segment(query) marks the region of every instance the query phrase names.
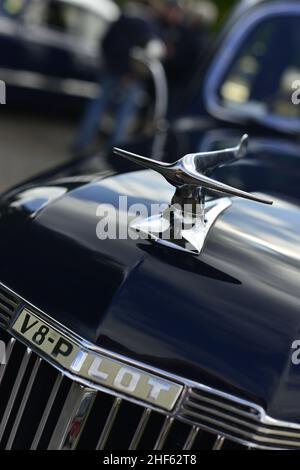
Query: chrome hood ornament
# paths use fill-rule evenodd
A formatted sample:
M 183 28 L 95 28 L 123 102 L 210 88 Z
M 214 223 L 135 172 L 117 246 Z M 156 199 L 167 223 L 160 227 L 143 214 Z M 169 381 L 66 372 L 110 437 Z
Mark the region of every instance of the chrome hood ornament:
M 248 136 L 244 135 L 237 147 L 213 152 L 190 154 L 171 164 L 157 161 L 134 154 L 121 149 L 115 148 L 114 153 L 146 168 L 151 169 L 159 173 L 172 185 L 176 188 L 172 201 L 167 210 L 147 219 L 131 224 L 132 228 L 151 239 L 166 246 L 197 255 L 201 253 L 208 233 L 220 214 L 233 204 L 228 197 L 214 200 L 205 203 L 204 189 L 230 196 L 234 196 L 265 204 L 274 204 L 270 200 L 242 191 L 210 178 L 208 174 L 218 167 L 242 158 L 247 154 L 248 142 Z

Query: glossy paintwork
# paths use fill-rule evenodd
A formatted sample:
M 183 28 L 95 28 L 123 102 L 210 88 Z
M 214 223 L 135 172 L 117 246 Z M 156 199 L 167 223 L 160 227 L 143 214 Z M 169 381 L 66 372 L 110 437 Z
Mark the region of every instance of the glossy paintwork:
M 276 200 L 273 208 L 235 199 L 232 207 L 221 216 L 212 230 L 203 253 L 200 257 L 189 256 L 139 240 L 99 240 L 96 235 L 98 205 L 108 203 L 117 207 L 119 194 L 128 196 L 128 205 L 135 203 L 168 202 L 174 192 L 169 184 L 152 172 L 143 171 L 108 178 L 101 181 L 80 184 L 37 212 L 32 219 L 20 202 L 16 208 L 12 197 L 2 206 L 0 250 L 0 280 L 41 309 L 85 338 L 111 350 L 179 375 L 238 394 L 264 406 L 269 414 L 275 418 L 300 422 L 298 395 L 300 376 L 299 368 L 291 364 L 291 343 L 300 337 L 299 276 L 300 212 L 296 194 L 284 195 L 260 181 L 255 188 L 244 185 L 252 191 L 256 189 Z M 261 149 L 261 167 L 265 169 L 266 182 L 272 180 L 280 169 L 283 178 L 297 178 L 297 166 L 290 163 L 297 161 L 293 155 L 273 155 L 273 166 L 271 155 Z M 239 174 L 240 181 L 247 167 L 258 172 L 257 161 L 250 156 L 246 164 L 223 169 L 222 181 Z M 290 174 L 283 174 L 283 162 L 289 162 Z
M 271 417 L 300 423 L 299 393 L 300 389 L 300 366 L 291 365 L 292 342 L 300 338 L 300 148 L 295 139 L 279 136 L 252 123 L 245 128 L 230 126 L 211 119 L 205 114 L 196 122 L 189 118 L 178 121 L 169 134 L 165 149 L 165 161 L 172 162 L 190 152 L 214 150 L 234 146 L 245 132 L 250 133 L 250 151 L 245 161 L 216 171 L 213 176 L 221 181 L 246 191 L 257 192 L 273 199 L 276 203 L 271 207 L 238 200 L 219 219 L 209 235 L 203 254 L 198 258 L 179 253 L 146 241 L 132 240 L 99 240 L 96 235 L 98 204 L 109 203 L 117 208 L 119 195 L 127 195 L 129 203 L 170 202 L 173 189 L 158 175 L 148 172 L 127 173 L 131 168 L 111 156 L 102 166 L 119 176 L 97 176 L 100 164 L 99 159 L 74 163 L 35 180 L 3 196 L 0 205 L 0 280 L 42 310 L 83 337 L 103 347 L 162 369 L 249 399 L 263 406 Z M 128 145 L 125 149 L 150 157 L 151 142 L 143 142 L 134 148 Z M 193 98 L 194 104 L 198 102 L 200 85 Z M 33 186 L 34 191 L 28 198 L 28 192 Z M 121 229 L 128 228 L 125 221 Z M 72 177 L 94 173 L 90 176 Z

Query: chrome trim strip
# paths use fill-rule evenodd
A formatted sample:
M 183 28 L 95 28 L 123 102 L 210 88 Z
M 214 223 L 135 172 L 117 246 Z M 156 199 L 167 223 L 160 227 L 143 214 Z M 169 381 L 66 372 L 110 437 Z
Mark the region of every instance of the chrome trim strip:
M 187 438 L 183 447 L 183 450 L 191 450 L 194 444 L 196 438 L 199 432 L 199 427 L 195 426 L 193 426 Z
M 250 423 L 247 421 L 236 418 L 232 415 L 223 413 L 218 411 L 213 408 L 209 408 L 196 404 L 191 405 L 191 403 L 187 401 L 182 409 L 183 414 L 187 415 L 191 412 L 197 414 L 197 410 L 209 413 L 216 416 L 216 418 L 223 418 L 227 421 L 229 421 L 235 424 L 243 426 L 251 429 L 256 432 L 265 434 L 270 435 L 277 435 L 281 436 L 292 437 L 300 439 L 300 433 L 295 433 L 264 428 L 260 426 L 255 424 Z M 194 410 L 190 410 L 185 406 L 197 408 Z
M 16 309 L 19 303 L 13 300 L 9 297 L 5 296 L 0 290 L 0 302 L 2 305 L 2 301 L 6 303 L 10 306 L 12 310 Z
M 7 292 L 7 290 L 3 289 L 0 286 L 0 320 L 1 324 L 7 325 L 16 312 L 19 304 L 16 297 Z
M 300 441 L 292 441 L 269 438 L 268 437 L 256 435 L 255 433 L 250 433 L 234 427 L 221 421 L 208 417 L 204 415 L 191 412 L 189 414 L 183 413 L 182 417 L 187 419 L 187 421 L 191 423 L 196 421 L 200 427 L 203 422 L 207 429 L 209 429 L 209 425 L 213 426 L 210 429 L 219 434 L 223 429 L 225 432 L 221 434 L 226 437 L 231 436 L 228 432 L 231 432 L 235 435 L 242 436 L 245 442 L 250 443 L 254 442 L 255 443 L 263 445 L 272 444 L 276 447 L 277 446 L 296 447 L 300 447 Z M 224 433 L 227 431 L 227 435 Z M 239 440 L 239 437 L 235 438 Z M 249 441 L 245 440 L 249 439 Z
M 137 428 L 130 445 L 128 450 L 136 450 L 139 444 L 147 425 L 152 412 L 150 408 L 146 408 L 143 413 Z
M 17 341 L 13 338 L 12 337 L 6 349 L 6 364 L 0 366 L 0 386 L 1 384 L 5 374 L 5 372 L 9 363 L 9 360 L 13 351 L 14 346 L 16 342 Z
M 235 413 L 237 415 L 251 419 L 256 421 L 259 422 L 259 415 L 256 413 L 251 413 L 237 408 L 220 401 L 218 401 L 213 398 L 209 398 L 200 393 L 196 393 L 193 388 L 189 393 L 188 396 L 187 400 L 185 404 L 191 406 L 195 406 L 196 408 L 199 404 L 194 402 L 189 399 L 199 400 L 197 401 L 203 401 L 214 406 L 218 408 L 222 408 L 222 410 L 224 410 Z
M 63 408 L 49 444 L 48 450 L 72 450 L 76 449 L 79 440 L 96 397 L 97 391 L 82 386 L 76 383 L 73 383 L 69 392 L 66 398 L 65 404 Z
M 112 429 L 115 421 L 117 417 L 120 407 L 122 403 L 122 399 L 120 398 L 116 398 L 113 404 L 105 424 L 102 432 L 100 436 L 99 440 L 97 444 L 96 450 L 104 450 L 106 445 Z
M 52 77 L 36 72 L 25 70 L 14 70 L 7 68 L 0 68 L 0 76 L 2 80 L 4 80 L 7 85 L 26 89 L 41 90 L 50 93 L 59 93 L 68 96 L 74 96 L 80 98 L 87 98 L 91 99 L 96 97 L 99 92 L 99 85 L 95 82 L 93 82 L 69 78 Z
M 28 382 L 18 411 L 17 415 L 13 424 L 11 432 L 8 440 L 6 446 L 6 450 L 11 450 L 13 444 L 17 433 L 19 428 L 20 423 L 31 392 L 33 385 L 41 363 L 43 359 L 37 358 L 34 365 Z
M 174 421 L 174 418 L 170 416 L 167 416 L 165 420 L 162 428 L 159 435 L 154 447 L 154 450 L 162 450 L 170 431 Z
M 31 446 L 30 450 L 36 450 L 37 448 L 48 420 L 50 413 L 58 392 L 60 387 L 63 380 L 63 375 L 59 374 L 57 377 L 52 389 L 51 393 L 46 406 L 42 417 L 35 435 L 33 440 Z
M 237 111 L 227 108 L 221 104 L 217 97 L 219 87 L 222 82 L 223 77 L 246 37 L 263 19 L 273 17 L 287 15 L 300 15 L 300 7 L 294 2 L 269 3 L 255 6 L 253 11 L 248 12 L 246 17 L 245 14 L 242 19 L 243 23 L 241 29 L 241 21 L 237 22 L 225 39 L 222 46 L 216 55 L 208 72 L 204 84 L 203 97 L 207 107 L 213 116 L 232 122 L 240 122 L 244 118 L 248 119 L 253 117 L 258 122 L 280 131 L 295 132 L 299 132 L 299 118 L 288 119 L 275 115 L 270 114 L 261 117 L 241 110 Z
M 225 437 L 224 437 L 220 435 L 218 435 L 216 440 L 213 446 L 213 449 L 211 450 L 221 450 L 223 446 L 225 441 Z
M 8 316 L 6 317 L 10 318 L 12 314 L 13 316 L 14 311 L 14 307 L 3 299 L 1 298 L 1 294 L 0 297 L 0 307 L 3 313 L 3 315 Z
M 3 416 L 1 421 L 0 428 L 0 443 L 2 439 L 15 402 L 21 384 L 28 365 L 29 360 L 31 356 L 32 352 L 28 347 L 24 354 L 17 376 L 8 402 Z

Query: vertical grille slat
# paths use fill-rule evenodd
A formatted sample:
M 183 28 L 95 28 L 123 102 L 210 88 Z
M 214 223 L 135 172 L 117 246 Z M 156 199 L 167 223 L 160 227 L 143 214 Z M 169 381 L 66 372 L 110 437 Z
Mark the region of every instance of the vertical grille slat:
M 113 426 L 116 419 L 122 403 L 122 399 L 118 398 L 116 398 L 113 403 L 113 405 L 111 409 L 98 442 L 96 450 L 104 450 L 105 447 L 110 435 Z
M 34 365 L 27 385 L 20 405 L 18 411 L 16 418 L 12 426 L 12 429 L 6 446 L 6 450 L 11 450 L 16 435 L 18 431 L 21 420 L 30 394 L 37 374 L 39 368 L 41 363 L 41 359 L 37 358 Z
M 9 419 L 16 400 L 17 395 L 26 371 L 32 352 L 28 347 L 24 354 L 21 365 L 19 370 L 9 399 L 2 419 L 0 425 L 0 442 L 1 442 Z
M 165 418 L 165 420 L 162 428 L 154 447 L 154 450 L 162 450 L 165 442 L 167 438 L 173 424 L 174 420 L 175 419 L 169 416 Z
M 225 440 L 224 436 L 218 435 L 213 447 L 213 450 L 221 450 L 224 444 Z
M 72 385 L 66 400 L 50 442 L 48 449 L 51 450 L 72 450 L 76 449 L 77 444 L 83 431 L 85 424 L 87 420 L 97 392 L 96 391 L 82 386 L 74 382 Z
M 4 377 L 6 369 L 7 369 L 11 355 L 13 351 L 14 346 L 16 342 L 17 341 L 13 338 L 11 338 L 6 349 L 6 363 L 0 366 L 0 387 Z
M 191 450 L 195 441 L 196 438 L 199 432 L 199 428 L 195 426 L 193 426 L 191 430 L 183 447 L 183 450 Z
M 56 379 L 46 406 L 34 438 L 32 442 L 30 450 L 36 450 L 39 444 L 42 435 L 49 417 L 52 408 L 63 379 L 63 375 L 59 374 Z
M 142 437 L 151 415 L 151 410 L 147 407 L 144 411 L 132 440 L 130 445 L 129 450 L 136 450 L 139 444 Z

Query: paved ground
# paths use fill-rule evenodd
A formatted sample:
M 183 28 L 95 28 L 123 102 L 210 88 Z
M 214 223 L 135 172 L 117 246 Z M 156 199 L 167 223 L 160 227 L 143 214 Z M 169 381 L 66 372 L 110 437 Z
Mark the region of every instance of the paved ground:
M 76 127 L 75 123 L 68 118 L 60 119 L 53 117 L 36 116 L 28 114 L 23 114 L 19 112 L 0 113 L 0 193 L 13 185 L 36 174 L 66 161 L 70 158 L 70 154 L 69 150 Z

